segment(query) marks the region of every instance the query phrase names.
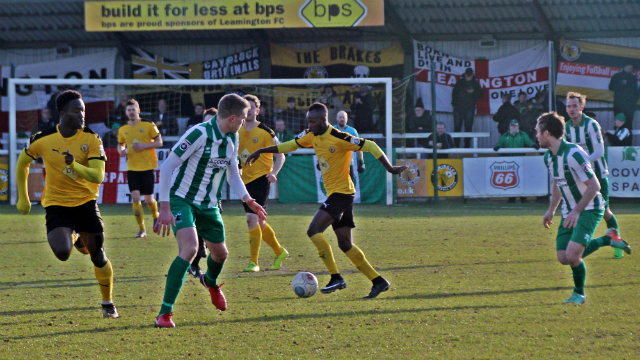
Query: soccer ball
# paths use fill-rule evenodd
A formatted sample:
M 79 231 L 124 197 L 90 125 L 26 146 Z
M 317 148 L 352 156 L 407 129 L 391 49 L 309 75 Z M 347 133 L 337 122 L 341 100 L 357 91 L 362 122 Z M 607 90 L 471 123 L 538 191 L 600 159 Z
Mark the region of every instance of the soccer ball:
M 292 284 L 292 288 L 296 295 L 302 298 L 307 298 L 313 296 L 316 292 L 318 288 L 318 281 L 316 277 L 312 273 L 308 272 L 299 272 L 293 279 Z

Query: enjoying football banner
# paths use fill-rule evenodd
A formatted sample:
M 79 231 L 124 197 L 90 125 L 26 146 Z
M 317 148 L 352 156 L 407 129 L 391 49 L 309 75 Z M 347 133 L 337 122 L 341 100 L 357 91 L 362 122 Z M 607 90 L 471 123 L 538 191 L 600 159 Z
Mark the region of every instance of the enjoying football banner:
M 404 64 L 404 53 L 400 44 L 381 50 L 367 50 L 343 43 L 338 43 L 321 48 L 300 50 L 274 44 L 271 44 L 271 59 L 272 63 L 271 72 L 272 78 L 315 79 L 344 78 L 351 78 L 355 80 L 359 78 L 394 77 L 402 77 Z M 280 86 L 274 88 L 296 98 L 299 109 L 304 109 L 316 101 L 323 89 L 322 85 L 310 84 L 303 88 L 296 88 Z M 342 86 L 334 86 L 333 90 L 339 97 L 346 109 L 352 104 L 354 94 L 358 92 L 358 85 L 346 85 Z M 287 109 L 286 101 L 288 96 L 274 98 L 276 109 Z M 384 95 L 378 90 L 374 90 L 373 94 L 380 102 Z
M 613 75 L 621 71 L 628 61 L 640 63 L 640 49 L 572 40 L 561 39 L 559 49 L 556 89 L 557 95 L 565 95 L 570 91 L 576 91 L 588 96 L 588 99 L 613 102 L 613 92 L 609 91 L 609 84 Z M 637 64 L 633 72 L 640 80 L 640 71 Z
M 549 87 L 549 63 L 548 46 L 544 44 L 505 57 L 494 59 L 468 59 L 456 57 L 433 47 L 429 43 L 414 41 L 414 63 L 416 75 L 416 98 L 421 98 L 426 109 L 431 111 L 431 63 L 435 64 L 436 96 L 436 111 L 452 112 L 453 108 L 451 103 L 453 87 L 468 67 L 473 69 L 483 91 L 483 97 L 477 101 L 477 114 L 495 114 L 502 104 L 501 97 L 502 93 L 510 93 L 515 99 L 520 91 L 524 91 L 529 99 Z

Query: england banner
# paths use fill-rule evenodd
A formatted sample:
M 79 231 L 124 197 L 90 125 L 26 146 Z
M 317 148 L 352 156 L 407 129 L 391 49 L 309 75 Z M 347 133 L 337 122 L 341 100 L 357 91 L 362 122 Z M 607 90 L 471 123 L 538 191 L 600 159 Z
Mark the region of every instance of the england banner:
M 506 197 L 529 196 L 541 196 L 549 194 L 549 180 L 548 171 L 541 156 L 526 156 L 522 157 L 463 158 L 464 178 L 464 197 Z
M 548 47 L 545 43 L 526 50 L 506 57 L 488 60 L 484 59 L 465 59 L 455 57 L 434 48 L 427 43 L 414 41 L 414 54 L 416 78 L 416 97 L 421 98 L 427 110 L 431 110 L 431 62 L 435 64 L 436 96 L 436 111 L 453 112 L 451 103 L 453 87 L 468 67 L 472 68 L 484 91 L 484 95 L 477 103 L 477 114 L 495 114 L 502 104 L 501 97 L 502 93 L 510 93 L 515 99 L 520 91 L 526 92 L 528 98 L 532 97 L 538 92 L 548 89 L 549 85 L 549 64 Z

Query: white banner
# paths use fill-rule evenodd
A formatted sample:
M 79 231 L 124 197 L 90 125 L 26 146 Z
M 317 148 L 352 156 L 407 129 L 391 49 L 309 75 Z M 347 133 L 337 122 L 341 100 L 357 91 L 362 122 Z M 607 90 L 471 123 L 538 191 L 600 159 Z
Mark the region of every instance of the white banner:
M 458 79 L 464 72 L 466 68 L 472 68 L 484 91 L 483 98 L 477 101 L 477 114 L 495 114 L 502 104 L 501 94 L 510 92 L 515 100 L 520 91 L 526 92 L 529 99 L 538 92 L 549 88 L 549 64 L 548 47 L 545 43 L 526 50 L 506 57 L 489 60 L 457 58 L 436 49 L 427 43 L 414 41 L 414 55 L 416 78 L 416 96 L 421 98 L 427 110 L 431 110 L 431 77 L 430 70 L 431 62 L 435 62 L 436 90 L 436 111 L 452 112 L 452 90 Z
M 609 172 L 609 191 L 610 197 L 639 198 L 640 194 L 640 147 L 607 147 L 607 153 Z
M 464 180 L 464 197 L 507 197 L 530 196 L 543 196 L 549 194 L 549 180 L 548 171 L 544 164 L 542 156 L 525 156 L 521 157 L 501 157 L 479 158 L 463 158 Z
M 76 79 L 115 79 L 115 62 L 116 50 L 104 52 L 46 62 L 23 65 L 16 65 L 14 78 Z M 46 86 L 42 89 L 35 90 L 32 85 L 22 85 L 17 90 L 17 111 L 42 109 L 46 106 L 52 95 L 57 92 L 57 86 Z M 1 66 L 2 83 L 2 111 L 9 111 L 8 92 L 3 88 L 8 84 L 8 80 L 11 76 L 11 66 Z M 94 97 L 83 95 L 84 103 L 107 100 L 113 101 L 113 95 L 109 98 Z M 93 88 L 93 86 L 84 86 L 79 89 L 86 89 Z

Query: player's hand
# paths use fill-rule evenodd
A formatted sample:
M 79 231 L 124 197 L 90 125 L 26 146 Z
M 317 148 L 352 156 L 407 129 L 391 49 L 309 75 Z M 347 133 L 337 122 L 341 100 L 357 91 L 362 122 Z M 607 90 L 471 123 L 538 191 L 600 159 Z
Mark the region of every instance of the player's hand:
M 120 157 L 126 157 L 127 153 L 127 152 L 126 148 L 125 150 L 121 150 L 120 153 Z
M 365 161 L 358 160 L 357 163 L 357 172 L 360 173 L 361 173 L 365 172 L 366 168 L 364 162 Z
M 142 145 L 144 144 L 134 143 L 136 144 L 132 144 L 132 149 L 137 152 L 142 150 L 144 149 Z
M 442 143 L 437 143 L 437 148 L 440 149 L 442 148 Z
M 543 220 L 543 226 L 547 229 L 551 228 L 550 227 L 549 225 L 553 224 L 552 220 L 554 216 L 554 213 L 550 211 L 549 211 L 544 215 Z
M 250 198 L 245 202 L 250 209 L 259 216 L 260 220 L 266 220 L 266 216 L 267 216 L 266 210 L 252 198 Z
M 577 223 L 580 213 L 575 211 L 575 209 L 574 208 L 567 216 L 564 220 L 563 226 L 568 229 L 576 227 Z
M 158 220 L 152 230 L 157 234 L 163 236 L 163 237 L 171 234 L 171 225 L 176 226 L 175 219 L 171 211 L 167 209 L 168 210 L 161 210 L 159 214 Z
M 258 150 L 248 156 L 246 162 L 245 160 L 245 165 L 251 166 L 260 156 L 261 154 L 260 150 Z
M 74 161 L 74 156 L 71 154 L 69 149 L 67 149 L 67 151 L 62 153 L 62 155 L 65 155 L 65 161 L 66 165 L 71 165 Z
M 17 209 L 24 215 L 26 215 L 30 213 L 31 208 L 31 204 L 29 198 L 20 197 L 16 205 Z
M 501 148 L 499 146 L 495 146 L 493 149 L 495 151 L 497 151 Z
M 539 144 L 535 144 L 534 146 L 533 144 L 533 148 L 536 150 L 539 150 L 540 149 L 540 145 Z
M 275 174 L 271 173 L 270 173 L 266 175 L 267 178 L 270 183 L 275 183 L 277 180 L 277 176 Z
M 388 171 L 392 174 L 400 174 L 405 171 L 408 167 L 409 166 L 406 165 L 402 166 L 391 166 L 393 167 L 389 170 Z

